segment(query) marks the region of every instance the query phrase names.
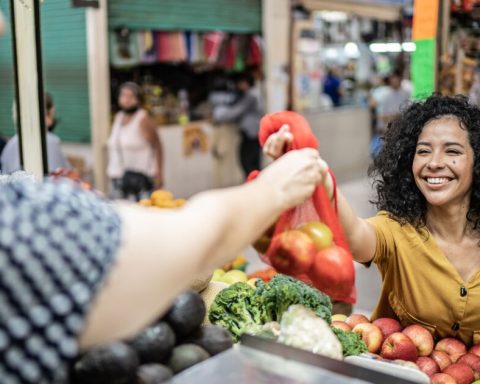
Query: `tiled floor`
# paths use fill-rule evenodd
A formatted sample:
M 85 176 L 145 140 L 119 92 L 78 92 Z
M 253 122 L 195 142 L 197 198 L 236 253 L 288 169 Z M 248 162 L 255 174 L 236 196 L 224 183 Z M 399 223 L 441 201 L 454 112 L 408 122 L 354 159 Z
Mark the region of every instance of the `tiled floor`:
M 356 264 L 357 303 L 353 311 L 369 315 L 374 308 L 380 291 L 381 282 L 379 273 L 377 269 L 374 265 L 367 269 L 360 264 Z M 375 215 L 375 208 L 368 202 L 372 194 L 372 190 L 369 182 L 366 178 L 345 182 L 338 186 L 342 192 L 360 217 L 369 217 Z M 258 257 L 256 252 L 253 248 L 249 248 L 245 251 L 245 255 L 250 262 L 248 270 L 250 271 L 264 268 L 265 267 Z

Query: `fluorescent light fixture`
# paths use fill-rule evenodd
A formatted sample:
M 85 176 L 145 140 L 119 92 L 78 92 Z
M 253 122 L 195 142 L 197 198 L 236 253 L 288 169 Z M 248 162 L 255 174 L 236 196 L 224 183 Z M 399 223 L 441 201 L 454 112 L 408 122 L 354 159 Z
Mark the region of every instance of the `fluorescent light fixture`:
M 369 47 L 372 52 L 378 53 L 382 53 L 387 52 L 387 48 L 385 43 L 371 43 Z
M 327 48 L 325 52 L 325 57 L 328 59 L 336 59 L 338 56 L 338 52 L 333 48 Z
M 402 42 L 402 47 L 403 51 L 408 52 L 414 52 L 416 49 L 416 44 L 413 42 L 404 42 L 403 44 Z
M 416 50 L 416 46 L 414 42 L 405 42 L 401 44 L 399 43 L 373 43 L 369 45 L 370 52 L 379 53 L 388 53 L 386 52 L 397 53 L 402 51 L 409 52 L 413 52 Z
M 358 58 L 360 55 L 358 47 L 356 43 L 352 42 L 349 42 L 345 44 L 344 51 L 347 57 L 354 58 Z
M 331 23 L 347 21 L 348 17 L 346 13 L 345 12 L 333 11 L 320 11 L 318 13 L 321 19 Z

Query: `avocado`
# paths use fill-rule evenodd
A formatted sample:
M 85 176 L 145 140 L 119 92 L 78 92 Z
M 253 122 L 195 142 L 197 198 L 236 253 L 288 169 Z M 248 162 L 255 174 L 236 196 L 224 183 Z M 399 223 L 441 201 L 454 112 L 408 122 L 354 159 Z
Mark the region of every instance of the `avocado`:
M 169 323 L 176 333 L 177 337 L 184 337 L 194 332 L 202 323 L 206 314 L 206 308 L 201 296 L 197 293 L 193 291 L 187 291 L 177 297 L 169 311 L 166 315 L 165 320 Z
M 163 321 L 155 325 L 148 327 L 139 334 L 129 343 L 138 355 L 142 364 L 151 363 L 160 363 L 164 361 L 169 357 L 176 342 L 176 338 L 174 333 L 169 324 Z
M 171 369 L 164 365 L 160 364 L 147 364 L 139 367 L 137 371 L 137 379 L 136 384 L 157 384 L 165 382 L 173 377 L 173 373 Z
M 121 342 L 115 342 L 93 348 L 84 355 L 75 363 L 73 375 L 75 384 L 129 384 L 136 378 L 136 371 L 139 365 L 139 360 L 134 350 L 126 344 Z
M 221 327 L 213 325 L 208 325 L 200 328 L 188 338 L 188 342 L 195 344 L 203 348 L 212 356 L 222 352 L 232 347 L 233 345 L 233 340 L 231 334 L 225 329 Z
M 168 363 L 168 366 L 172 369 L 175 374 L 190 367 L 196 364 L 209 358 L 209 354 L 205 350 L 199 346 L 194 344 L 184 344 L 178 346 L 174 348 L 172 354 Z

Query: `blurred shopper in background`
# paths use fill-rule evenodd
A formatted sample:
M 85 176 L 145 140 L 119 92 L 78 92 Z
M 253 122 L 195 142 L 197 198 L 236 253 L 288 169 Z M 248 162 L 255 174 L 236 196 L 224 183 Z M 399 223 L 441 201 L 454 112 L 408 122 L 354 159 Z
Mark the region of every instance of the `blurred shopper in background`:
M 382 138 L 390 122 L 397 117 L 400 111 L 401 107 L 406 105 L 409 100 L 411 95 L 409 91 L 405 90 L 402 86 L 402 76 L 400 72 L 394 71 L 388 78 L 388 89 L 382 89 L 380 92 L 381 99 L 377 105 L 377 122 L 376 131 L 372 139 L 370 146 L 370 153 L 373 159 L 379 154 L 382 146 Z
M 214 109 L 213 114 L 213 119 L 215 123 L 221 123 L 234 122 L 239 125 L 241 140 L 239 151 L 240 162 L 246 177 L 251 171 L 260 169 L 261 150 L 258 138 L 259 123 L 264 114 L 263 101 L 261 95 L 260 88 L 255 86 L 254 78 L 249 73 L 243 73 L 238 75 L 236 82 L 236 87 L 239 94 L 238 100 L 232 106 L 219 106 Z
M 111 134 L 108 140 L 108 159 L 107 176 L 112 180 L 112 194 L 114 198 L 122 198 L 140 200 L 142 196 L 150 194 L 152 190 L 163 186 L 163 152 L 161 143 L 153 120 L 142 106 L 143 97 L 141 89 L 136 83 L 128 82 L 121 85 L 119 90 L 118 103 L 120 110 L 115 116 Z
M 341 105 L 343 93 L 342 80 L 340 76 L 340 72 L 338 67 L 332 67 L 327 70 L 327 75 L 324 80 L 323 87 L 323 93 L 329 96 L 332 102 L 334 107 L 337 107 Z
M 45 93 L 45 128 L 47 129 L 46 136 L 48 167 L 48 171 L 52 172 L 60 168 L 69 169 L 71 166 L 63 154 L 61 148 L 60 138 L 52 132 L 56 125 L 57 121 L 55 115 L 56 112 L 53 98 L 49 93 Z M 21 170 L 19 147 L 20 144 L 18 134 L 15 134 L 7 143 L 1 154 L 1 169 L 3 174 L 9 174 Z M 15 124 L 17 120 L 15 107 L 13 109 Z

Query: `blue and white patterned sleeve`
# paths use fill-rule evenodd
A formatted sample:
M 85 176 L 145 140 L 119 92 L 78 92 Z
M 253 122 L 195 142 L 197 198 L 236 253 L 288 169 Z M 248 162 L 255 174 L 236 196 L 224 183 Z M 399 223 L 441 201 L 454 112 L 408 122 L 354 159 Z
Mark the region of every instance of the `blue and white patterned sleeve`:
M 0 186 L 0 380 L 1 384 L 30 383 L 48 383 L 61 382 L 66 375 L 67 366 L 78 354 L 78 337 L 95 294 L 106 278 L 119 248 L 121 226 L 119 217 L 109 202 L 101 199 L 93 193 L 82 190 L 72 183 L 66 181 L 53 183 L 16 182 Z

